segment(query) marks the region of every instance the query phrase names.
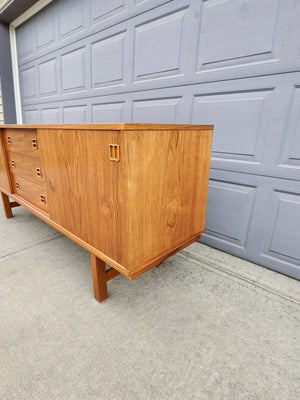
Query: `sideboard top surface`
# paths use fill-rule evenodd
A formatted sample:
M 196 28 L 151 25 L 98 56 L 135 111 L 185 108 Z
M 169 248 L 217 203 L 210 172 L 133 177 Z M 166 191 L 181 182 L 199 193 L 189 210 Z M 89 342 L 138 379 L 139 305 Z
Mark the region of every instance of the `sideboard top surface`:
M 154 124 L 132 123 L 119 123 L 97 124 L 92 124 L 89 123 L 85 124 L 36 124 L 32 125 L 28 124 L 8 124 L 0 126 L 1 129 L 5 128 L 22 129 L 26 128 L 31 129 L 53 129 L 76 130 L 80 129 L 99 130 L 163 130 L 171 130 L 175 129 L 179 130 L 181 129 L 188 130 L 212 130 L 214 126 L 212 125 L 174 124 Z

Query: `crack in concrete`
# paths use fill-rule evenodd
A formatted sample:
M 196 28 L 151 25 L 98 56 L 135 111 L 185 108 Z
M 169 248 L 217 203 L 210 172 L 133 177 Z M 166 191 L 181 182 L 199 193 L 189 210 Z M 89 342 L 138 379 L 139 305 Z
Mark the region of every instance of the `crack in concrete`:
M 216 259 L 213 263 L 205 258 L 199 258 L 190 254 L 184 250 L 177 254 L 177 255 L 193 263 L 197 263 L 198 266 L 200 262 L 200 264 L 209 269 L 212 268 L 234 277 L 240 280 L 246 281 L 246 282 L 261 288 L 262 289 L 267 291 L 278 296 L 295 304 L 300 305 L 300 301 L 296 298 L 289 296 L 284 293 L 277 290 L 254 280 L 241 274 L 236 273 L 223 266 L 217 265 Z
M 5 259 L 9 257 L 17 254 L 22 252 L 40 245 L 57 239 L 65 236 L 58 234 L 53 237 L 49 238 L 49 237 L 35 242 L 33 245 L 28 245 L 20 248 L 14 251 L 9 252 L 6 254 L 0 256 L 0 261 Z

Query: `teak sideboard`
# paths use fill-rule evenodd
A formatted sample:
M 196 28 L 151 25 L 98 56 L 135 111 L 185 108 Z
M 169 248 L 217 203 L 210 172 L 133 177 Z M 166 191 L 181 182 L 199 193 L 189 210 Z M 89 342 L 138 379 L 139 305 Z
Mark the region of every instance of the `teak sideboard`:
M 168 257 L 199 239 L 204 230 L 213 126 L 203 125 L 180 125 L 118 123 L 114 124 L 34 125 L 3 125 L 0 129 L 0 187 L 6 218 L 12 217 L 12 208 L 21 205 L 89 251 L 91 256 L 95 298 L 100 302 L 107 297 L 107 281 L 121 273 L 130 279 L 134 279 L 151 268 L 160 264 Z M 106 263 L 111 267 L 107 270 Z

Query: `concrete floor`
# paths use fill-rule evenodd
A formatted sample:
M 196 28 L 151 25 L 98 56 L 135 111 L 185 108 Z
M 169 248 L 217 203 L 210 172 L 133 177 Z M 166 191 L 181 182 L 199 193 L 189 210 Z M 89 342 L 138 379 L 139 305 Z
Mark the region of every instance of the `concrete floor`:
M 154 268 L 133 282 L 120 275 L 109 283 L 109 299 L 100 304 L 93 299 L 92 278 L 88 253 L 22 208 L 14 209 L 15 217 L 6 221 L 1 207 L 0 216 L 0 400 L 39 400 L 56 399 L 138 400 L 263 399 L 300 400 L 300 282 L 219 251 L 197 243 L 170 258 L 160 268 Z

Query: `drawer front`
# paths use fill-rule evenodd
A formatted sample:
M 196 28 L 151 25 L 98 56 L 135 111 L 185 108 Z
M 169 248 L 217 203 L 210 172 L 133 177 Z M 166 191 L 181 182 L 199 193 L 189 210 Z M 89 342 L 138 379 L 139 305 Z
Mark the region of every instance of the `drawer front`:
M 44 186 L 32 182 L 22 177 L 13 174 L 12 180 L 13 186 L 13 190 L 16 195 L 18 195 L 37 207 L 46 212 L 48 212 L 48 206 L 46 196 L 46 191 Z
M 31 157 L 38 158 L 40 157 L 40 152 L 38 144 L 37 135 L 37 131 L 34 129 L 4 129 L 4 136 L 5 146 L 8 152 L 13 152 L 31 156 Z
M 9 170 L 8 166 L 7 155 L 5 149 L 4 141 L 1 128 L 0 129 L 0 190 L 2 189 L 8 192 L 9 193 L 11 193 L 12 189 L 11 184 L 11 180 L 9 174 Z
M 8 160 L 10 171 L 12 175 L 16 175 L 27 179 L 35 183 L 44 185 L 44 176 L 42 168 L 40 159 L 36 158 L 27 157 L 17 153 L 12 152 L 8 152 Z

